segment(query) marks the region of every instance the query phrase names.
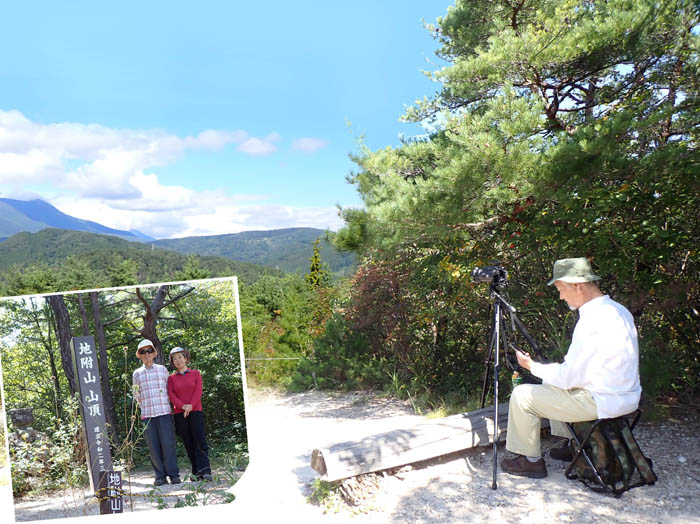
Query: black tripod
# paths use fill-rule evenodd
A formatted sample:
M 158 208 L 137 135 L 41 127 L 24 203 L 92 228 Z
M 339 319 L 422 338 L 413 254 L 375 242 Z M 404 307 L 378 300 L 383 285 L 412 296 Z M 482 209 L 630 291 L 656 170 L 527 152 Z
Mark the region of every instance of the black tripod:
M 536 355 L 542 359 L 542 354 L 538 345 L 528 332 L 516 314 L 516 308 L 509 304 L 500 293 L 499 284 L 501 280 L 494 278 L 490 285 L 490 295 L 493 300 L 492 310 L 493 314 L 489 337 L 489 350 L 485 368 L 482 391 L 481 408 L 485 407 L 485 401 L 488 390 L 488 385 L 491 369 L 491 364 L 493 361 L 494 418 L 493 463 L 493 472 L 492 489 L 497 490 L 497 443 L 499 430 L 498 425 L 498 415 L 500 354 L 503 350 L 508 368 L 523 371 L 519 366 L 514 350 L 519 349 L 515 344 L 515 336 L 516 330 L 521 333 Z M 510 318 L 510 327 L 506 321 L 506 317 Z M 508 347 L 512 350 L 508 353 Z

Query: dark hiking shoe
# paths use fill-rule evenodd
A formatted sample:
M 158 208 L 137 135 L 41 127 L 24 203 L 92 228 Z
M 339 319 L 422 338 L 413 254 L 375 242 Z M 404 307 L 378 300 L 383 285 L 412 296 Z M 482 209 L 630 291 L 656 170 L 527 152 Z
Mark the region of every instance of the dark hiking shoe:
M 154 486 L 161 486 L 167 484 L 167 480 L 164 478 L 159 478 L 161 479 L 156 479 L 154 482 Z
M 552 458 L 556 460 L 567 462 L 571 462 L 574 456 L 573 452 L 571 448 L 569 440 L 567 439 L 558 447 L 551 448 L 549 453 Z
M 518 455 L 512 459 L 502 459 L 501 466 L 504 472 L 514 475 L 523 476 L 530 478 L 542 478 L 547 477 L 548 474 L 544 460 L 541 458 L 535 462 L 530 462 L 524 455 Z
M 211 474 L 209 473 L 205 473 L 201 475 L 201 479 L 205 481 L 209 481 L 209 482 L 213 481 L 213 478 Z
M 171 477 L 170 479 L 170 483 L 173 484 L 179 484 L 182 482 L 179 476 L 177 477 Z

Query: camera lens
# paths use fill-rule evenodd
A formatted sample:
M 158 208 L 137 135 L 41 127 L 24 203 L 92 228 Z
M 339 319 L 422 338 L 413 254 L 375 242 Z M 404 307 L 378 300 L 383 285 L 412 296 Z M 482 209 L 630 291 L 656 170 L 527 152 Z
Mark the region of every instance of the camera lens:
M 505 270 L 500 266 L 488 266 L 481 268 L 475 268 L 471 274 L 472 280 L 477 283 L 486 282 L 492 282 L 496 284 L 506 280 L 507 274 Z

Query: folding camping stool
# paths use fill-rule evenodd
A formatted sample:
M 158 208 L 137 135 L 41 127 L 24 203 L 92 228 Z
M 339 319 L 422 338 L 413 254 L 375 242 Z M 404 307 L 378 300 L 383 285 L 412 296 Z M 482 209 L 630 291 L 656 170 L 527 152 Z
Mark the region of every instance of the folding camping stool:
M 566 424 L 572 435 L 574 456 L 565 473 L 567 479 L 578 479 L 592 490 L 620 497 L 623 492 L 631 488 L 653 483 L 658 479 L 652 468 L 652 461 L 644 456 L 632 432 L 641 416 L 639 409 L 629 414 L 614 418 Z

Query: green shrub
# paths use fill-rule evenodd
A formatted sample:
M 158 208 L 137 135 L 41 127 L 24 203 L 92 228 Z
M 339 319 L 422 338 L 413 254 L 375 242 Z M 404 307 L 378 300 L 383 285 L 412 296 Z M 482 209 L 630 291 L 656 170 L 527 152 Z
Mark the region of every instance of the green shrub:
M 326 323 L 324 330 L 320 337 L 314 340 L 313 355 L 300 361 L 290 383 L 290 389 L 298 391 L 315 387 L 323 389 L 382 389 L 389 381 L 388 366 L 385 360 L 368 356 L 366 350 L 367 343 L 365 337 L 349 329 L 343 316 L 334 312 Z
M 19 436 L 10 439 L 11 472 L 13 485 L 13 494 L 18 497 L 31 491 L 42 492 L 60 488 L 72 488 L 86 486 L 88 482 L 87 468 L 82 449 L 81 420 L 77 410 L 77 400 L 70 398 L 65 407 L 67 415 L 62 419 L 52 419 L 52 429 L 46 434 L 40 433 L 36 440 L 31 442 L 26 431 L 18 431 Z

